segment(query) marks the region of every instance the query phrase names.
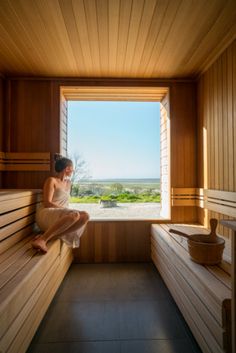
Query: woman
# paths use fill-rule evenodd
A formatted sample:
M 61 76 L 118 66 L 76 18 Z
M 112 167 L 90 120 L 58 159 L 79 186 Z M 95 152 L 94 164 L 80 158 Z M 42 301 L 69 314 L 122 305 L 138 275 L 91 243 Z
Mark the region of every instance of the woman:
M 45 232 L 42 235 L 36 236 L 32 242 L 32 247 L 38 249 L 44 253 L 48 252 L 47 243 L 51 238 L 60 238 L 68 245 L 74 247 L 79 247 L 79 240 L 89 219 L 89 215 L 83 211 L 79 211 L 68 208 L 68 203 L 71 187 L 70 177 L 73 172 L 73 164 L 70 159 L 56 155 L 55 171 L 58 174 L 54 177 L 50 177 L 45 181 L 43 189 L 43 200 L 42 204 L 36 213 L 36 222 L 41 230 Z

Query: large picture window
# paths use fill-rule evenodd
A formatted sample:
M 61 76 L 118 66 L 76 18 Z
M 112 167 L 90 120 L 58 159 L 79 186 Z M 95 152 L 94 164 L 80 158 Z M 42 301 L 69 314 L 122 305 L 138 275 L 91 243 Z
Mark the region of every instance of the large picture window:
M 166 162 L 166 151 L 163 152 L 163 144 L 165 132 L 163 128 L 163 122 L 167 117 L 166 102 L 164 105 L 157 99 L 147 101 L 141 100 L 105 100 L 77 99 L 62 95 L 61 106 L 61 152 L 68 155 L 73 161 L 75 170 L 72 180 L 71 207 L 89 212 L 91 219 L 157 219 L 168 216 L 169 203 L 168 196 L 168 185 L 163 184 L 168 182 L 168 176 L 162 174 L 169 169 L 165 166 L 164 170 L 161 165 Z M 165 208 L 161 203 L 162 190 L 164 190 Z M 165 94 L 165 102 L 169 101 Z

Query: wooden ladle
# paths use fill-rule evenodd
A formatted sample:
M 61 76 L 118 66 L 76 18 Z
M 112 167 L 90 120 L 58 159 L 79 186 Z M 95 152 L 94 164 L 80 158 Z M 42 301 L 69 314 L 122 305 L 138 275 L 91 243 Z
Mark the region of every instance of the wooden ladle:
M 189 235 L 176 229 L 172 228 L 169 229 L 170 232 L 180 235 L 196 242 L 209 243 L 216 243 L 221 242 L 222 239 L 216 235 L 216 230 L 218 222 L 218 220 L 214 218 L 210 219 L 210 225 L 211 229 L 210 233 L 205 235 L 203 234 L 197 234 Z

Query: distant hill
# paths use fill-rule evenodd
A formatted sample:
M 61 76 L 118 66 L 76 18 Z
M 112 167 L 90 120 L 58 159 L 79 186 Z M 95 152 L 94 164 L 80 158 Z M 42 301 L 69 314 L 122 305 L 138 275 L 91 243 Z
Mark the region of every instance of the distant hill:
M 85 184 L 89 183 L 114 184 L 112 183 L 130 184 L 158 184 L 160 183 L 160 179 L 158 178 L 145 178 L 129 179 L 127 178 L 121 179 L 117 178 L 119 179 L 97 179 L 81 180 L 80 183 L 85 183 Z

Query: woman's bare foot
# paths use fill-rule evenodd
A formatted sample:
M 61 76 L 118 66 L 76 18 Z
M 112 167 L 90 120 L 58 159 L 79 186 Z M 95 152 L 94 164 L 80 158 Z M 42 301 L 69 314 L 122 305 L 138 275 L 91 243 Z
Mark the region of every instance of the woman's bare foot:
M 43 252 L 43 253 L 47 253 L 48 249 L 46 245 L 45 239 L 44 241 L 39 235 L 39 237 L 35 237 L 33 241 L 32 240 L 31 244 L 34 249 L 37 249 Z

